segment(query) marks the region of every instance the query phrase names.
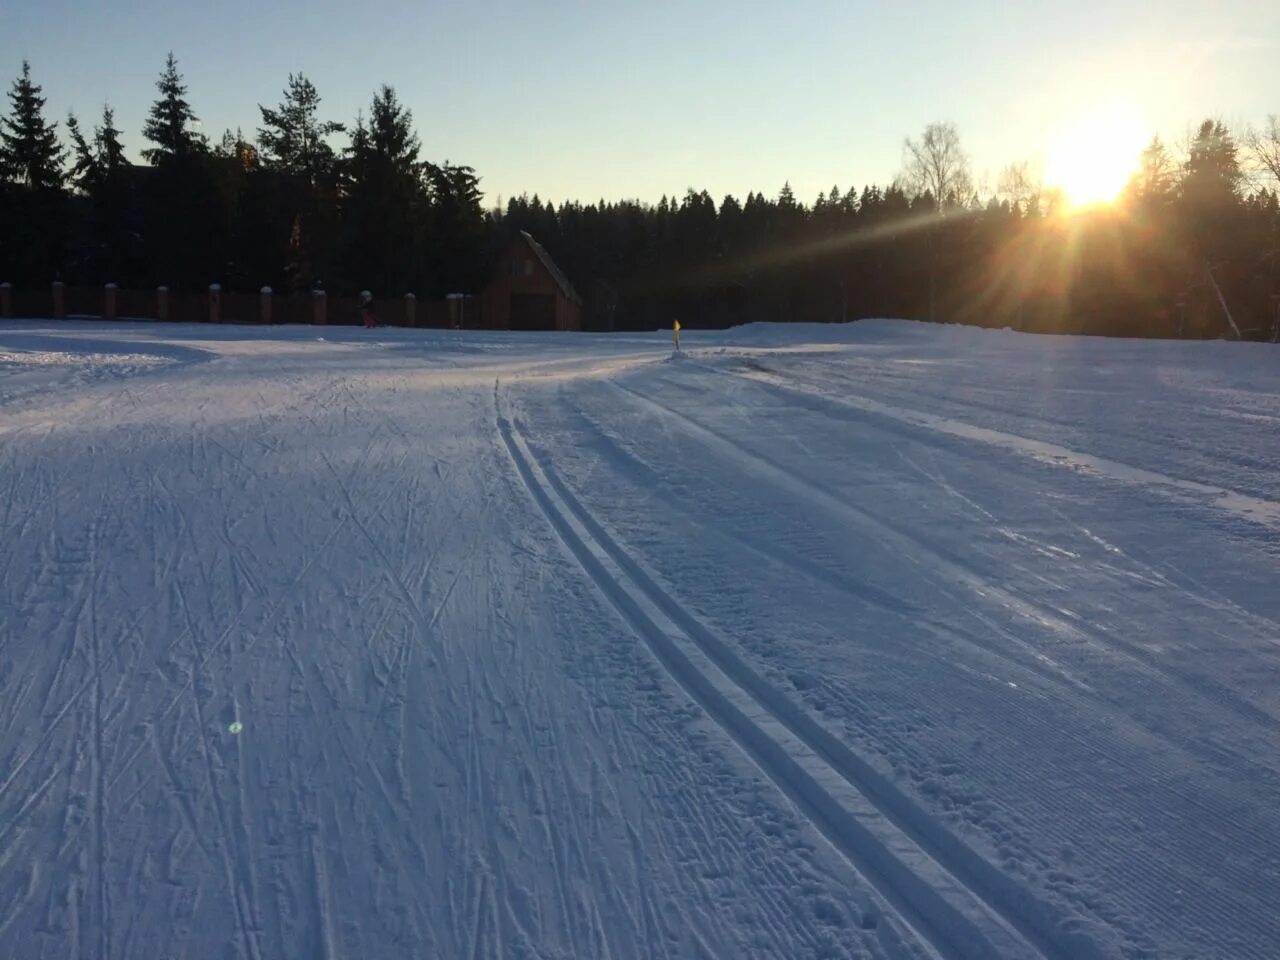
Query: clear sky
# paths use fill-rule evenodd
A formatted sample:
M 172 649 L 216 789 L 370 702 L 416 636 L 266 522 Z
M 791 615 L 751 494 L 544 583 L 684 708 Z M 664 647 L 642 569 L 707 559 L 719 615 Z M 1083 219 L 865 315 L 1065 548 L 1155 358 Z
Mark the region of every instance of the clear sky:
M 1157 131 L 1176 144 L 1196 120 L 1211 114 L 1237 126 L 1280 112 L 1280 2 L 1269 0 L 1076 0 L 1072 2 L 875 2 L 824 0 L 759 3 L 748 0 L 471 0 L 452 2 L 297 0 L 125 0 L 0 0 L 0 76 L 15 77 L 25 56 L 59 118 L 71 107 L 90 122 L 109 99 L 135 156 L 141 124 L 166 53 L 174 50 L 205 132 L 216 139 L 225 127 L 257 128 L 257 103 L 276 104 L 289 71 L 304 71 L 320 89 L 327 118 L 350 121 L 382 81 L 394 85 L 414 114 L 426 158 L 475 166 L 490 200 L 526 191 L 557 200 L 635 197 L 650 201 L 692 186 L 742 196 L 754 188 L 774 195 L 786 180 L 806 202 L 828 187 L 887 183 L 901 167 L 902 140 L 935 119 L 956 122 L 977 174 L 991 179 L 1011 160 L 1035 160 L 1081 116 L 1106 108 L 1132 118 L 1142 141 Z

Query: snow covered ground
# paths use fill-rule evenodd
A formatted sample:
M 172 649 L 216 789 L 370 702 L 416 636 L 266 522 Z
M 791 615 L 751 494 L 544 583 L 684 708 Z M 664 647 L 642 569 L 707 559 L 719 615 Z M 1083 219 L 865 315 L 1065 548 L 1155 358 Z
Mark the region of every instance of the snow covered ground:
M 667 337 L 12 322 L 0 326 L 0 957 L 525 957 L 1276 958 L 1280 941 L 1280 351 L 1268 345 L 1047 338 L 965 328 L 867 321 L 845 327 L 767 326 L 685 336 L 688 356 L 672 359 Z

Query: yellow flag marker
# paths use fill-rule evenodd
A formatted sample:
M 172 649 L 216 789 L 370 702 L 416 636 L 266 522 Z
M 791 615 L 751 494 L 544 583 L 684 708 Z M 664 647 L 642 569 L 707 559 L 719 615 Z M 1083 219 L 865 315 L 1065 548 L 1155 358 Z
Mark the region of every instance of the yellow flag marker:
M 679 336 L 681 328 L 681 325 L 677 318 L 673 323 L 673 335 L 674 345 L 676 350 L 680 350 L 680 340 Z

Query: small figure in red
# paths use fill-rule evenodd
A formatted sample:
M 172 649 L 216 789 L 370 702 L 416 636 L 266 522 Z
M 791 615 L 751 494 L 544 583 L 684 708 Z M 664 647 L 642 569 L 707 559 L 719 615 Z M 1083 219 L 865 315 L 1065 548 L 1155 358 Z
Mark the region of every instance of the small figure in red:
M 360 308 L 364 326 L 366 328 L 375 328 L 381 326 L 373 309 L 372 294 L 368 291 L 362 291 L 360 295 Z

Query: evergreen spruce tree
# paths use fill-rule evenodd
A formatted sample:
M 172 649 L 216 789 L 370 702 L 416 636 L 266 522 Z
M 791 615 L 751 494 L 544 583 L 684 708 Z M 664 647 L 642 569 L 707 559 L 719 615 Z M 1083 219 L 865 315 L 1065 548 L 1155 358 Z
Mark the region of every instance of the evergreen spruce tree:
M 421 289 L 426 277 L 423 249 L 428 199 L 423 166 L 419 159 L 420 144 L 413 127 L 411 111 L 400 103 L 393 88 L 385 84 L 373 95 L 368 122 L 358 116 L 344 160 L 343 208 L 344 259 L 349 287 L 374 289 L 379 295 L 402 295 L 415 285 Z
M 86 139 L 74 114 L 68 114 L 67 127 L 72 141 L 74 162 L 70 174 L 70 180 L 80 189 L 91 197 L 122 177 L 128 166 L 120 139 L 121 131 L 115 127 L 114 112 L 109 105 L 104 105 L 101 123 L 95 126 L 92 141 Z
M 31 81 L 29 63 L 23 60 L 21 76 L 15 80 L 8 95 L 11 104 L 8 117 L 0 119 L 0 172 L 8 180 L 36 192 L 55 192 L 62 187 L 64 180 L 63 164 L 65 153 L 57 138 L 56 124 L 45 121 L 43 111 L 46 100 L 41 94 L 42 88 Z
M 317 115 L 321 99 L 314 85 L 302 74 L 290 74 L 283 100 L 275 109 L 259 106 L 263 124 L 257 132 L 265 167 L 301 177 L 314 187 L 333 172 L 336 156 L 326 139 L 330 135 L 345 131 L 345 124 L 320 120 Z
M 1228 129 L 1221 121 L 1204 120 L 1191 143 L 1182 187 L 1184 196 L 1191 204 L 1199 206 L 1227 206 L 1238 201 L 1242 176 L 1236 144 Z
M 370 147 L 376 159 L 387 166 L 390 173 L 407 181 L 416 178 L 420 170 L 419 163 L 420 142 L 413 128 L 412 112 L 400 103 L 393 87 L 384 84 L 375 95 L 371 104 L 370 119 Z
M 1176 166 L 1159 136 L 1154 136 L 1149 144 L 1141 153 L 1139 159 L 1139 167 L 1129 185 L 1129 192 L 1141 200 L 1153 202 L 1165 201 L 1170 197 L 1176 185 Z
M 483 211 L 479 180 L 472 167 L 451 165 L 447 161 L 441 166 L 426 164 L 426 174 L 430 190 L 430 246 L 436 274 L 432 279 L 437 294 L 461 292 L 478 292 L 487 276 L 489 245 L 488 230 Z
M 9 282 L 42 284 L 61 275 L 68 222 L 63 167 L 65 152 L 57 138 L 56 125 L 44 119 L 45 98 L 41 94 L 41 87 L 31 81 L 29 64 L 23 60 L 21 75 L 14 82 L 8 96 L 10 106 L 7 117 L 0 117 L 0 220 L 5 226 L 0 232 L 0 271 Z
M 1212 271 L 1214 283 L 1221 289 L 1229 307 L 1234 299 L 1237 311 L 1241 303 L 1232 290 L 1245 287 L 1257 254 L 1248 241 L 1243 221 L 1246 211 L 1239 194 L 1243 177 L 1234 138 L 1223 122 L 1205 119 L 1191 142 L 1181 187 L 1182 216 L 1196 261 L 1187 279 L 1201 271 Z M 1225 331 L 1227 323 L 1219 304 L 1210 301 L 1196 321 L 1203 331 Z
M 68 116 L 67 127 L 73 146 L 73 164 L 69 178 L 88 201 L 88 217 L 81 243 L 89 249 L 81 258 L 81 266 L 87 276 L 97 282 L 107 280 L 124 284 L 136 280 L 135 241 L 128 225 L 133 199 L 129 167 L 111 107 L 105 104 L 100 124 L 95 126 L 91 140 L 85 136 L 74 114 Z
M 96 172 L 97 158 L 95 149 L 86 140 L 74 113 L 69 113 L 66 123 L 68 134 L 71 140 L 73 163 L 67 178 L 78 187 L 86 191 Z
M 191 129 L 198 119 L 186 99 L 187 88 L 178 70 L 176 58 L 170 52 L 157 86 L 161 96 L 153 103 L 143 129 L 144 138 L 156 145 L 142 151 L 142 155 L 153 165 L 187 157 L 205 148 L 205 138 Z
M 226 159 L 210 153 L 206 138 L 193 129 L 197 116 L 186 98 L 187 89 L 171 53 L 156 85 L 160 95 L 151 107 L 142 132 L 152 146 L 141 152 L 154 168 L 143 182 L 144 226 L 150 282 L 203 288 L 212 282 L 226 282 L 233 225 L 238 204 Z

